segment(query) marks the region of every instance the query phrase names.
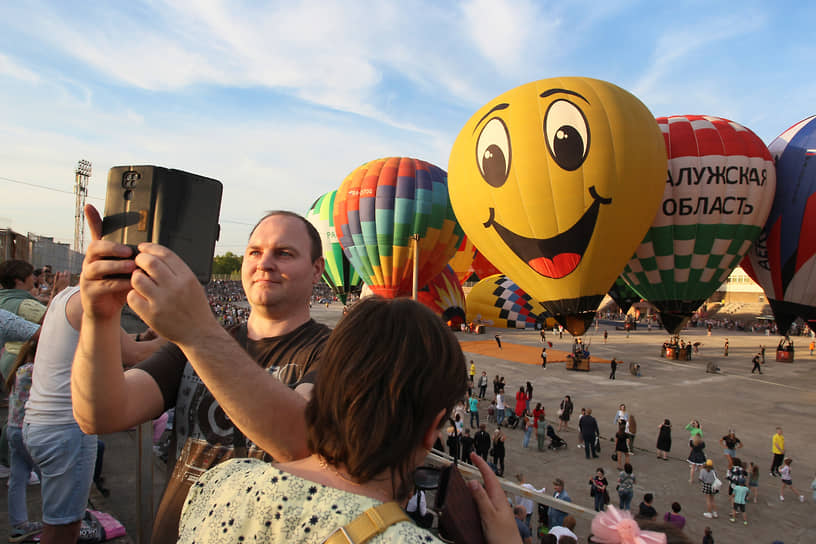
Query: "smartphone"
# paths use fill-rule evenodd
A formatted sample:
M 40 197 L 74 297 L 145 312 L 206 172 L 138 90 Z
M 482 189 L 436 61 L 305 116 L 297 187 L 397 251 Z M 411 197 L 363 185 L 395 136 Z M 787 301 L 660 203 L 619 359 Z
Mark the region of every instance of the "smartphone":
M 486 542 L 482 528 L 479 511 L 471 492 L 454 462 L 442 470 L 436 497 L 435 507 L 439 513 L 439 535 L 443 540 L 457 543 L 482 544 Z
M 219 216 L 223 187 L 220 181 L 184 171 L 149 165 L 136 166 L 120 166 L 111 168 L 108 175 L 105 207 L 101 238 L 130 246 L 136 255 L 138 244 L 144 242 L 158 243 L 167 247 L 177 254 L 191 269 L 202 284 L 208 283 L 211 276 L 213 255 L 220 233 Z

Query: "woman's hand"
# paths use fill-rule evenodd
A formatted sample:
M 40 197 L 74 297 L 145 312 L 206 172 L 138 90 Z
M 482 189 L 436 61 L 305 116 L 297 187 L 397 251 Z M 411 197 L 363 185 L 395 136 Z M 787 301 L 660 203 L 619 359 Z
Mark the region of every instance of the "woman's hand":
M 478 468 L 484 480 L 484 488 L 476 479 L 467 482 L 478 508 L 483 532 L 489 544 L 521 543 L 521 537 L 514 518 L 512 510 L 505 494 L 500 485 L 499 480 L 484 460 L 479 456 L 472 452 L 470 456 L 471 463 Z

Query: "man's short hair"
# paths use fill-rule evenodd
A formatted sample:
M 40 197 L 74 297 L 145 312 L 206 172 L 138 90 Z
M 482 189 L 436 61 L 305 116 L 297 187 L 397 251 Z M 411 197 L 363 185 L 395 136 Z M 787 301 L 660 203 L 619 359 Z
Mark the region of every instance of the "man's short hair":
M 526 510 L 524 506 L 520 505 L 516 505 L 513 509 L 513 512 L 516 517 L 518 517 L 522 518 L 526 516 Z
M 561 478 L 557 478 L 553 480 L 553 485 L 555 485 L 563 487 L 564 486 L 564 482 Z
M 24 282 L 28 276 L 33 274 L 34 268 L 31 264 L 24 260 L 12 259 L 0 263 L 0 284 L 3 288 L 10 289 L 14 289 L 17 280 Z
M 561 526 L 565 527 L 571 531 L 573 531 L 577 523 L 576 519 L 572 516 L 571 515 L 567 515 L 563 520 Z
M 312 223 L 302 216 L 294 212 L 283 210 L 273 210 L 266 213 L 255 225 L 249 235 L 250 239 L 259 225 L 265 220 L 270 217 L 280 215 L 295 218 L 301 221 L 305 227 L 308 235 L 311 241 L 311 248 L 310 255 L 312 262 L 316 261 L 323 253 L 322 242 L 319 233 Z
M 652 493 L 646 493 L 644 496 L 644 502 L 648 504 L 652 502 L 654 499 L 654 497 Z

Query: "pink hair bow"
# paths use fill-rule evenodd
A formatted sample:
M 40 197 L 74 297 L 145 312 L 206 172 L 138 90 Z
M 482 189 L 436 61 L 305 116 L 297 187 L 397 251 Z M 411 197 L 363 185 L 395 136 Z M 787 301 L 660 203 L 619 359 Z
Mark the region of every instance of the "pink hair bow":
M 665 534 L 652 531 L 642 531 L 629 511 L 621 511 L 610 505 L 605 512 L 599 512 L 593 519 L 591 526 L 593 541 L 603 544 L 667 544 L 667 538 Z

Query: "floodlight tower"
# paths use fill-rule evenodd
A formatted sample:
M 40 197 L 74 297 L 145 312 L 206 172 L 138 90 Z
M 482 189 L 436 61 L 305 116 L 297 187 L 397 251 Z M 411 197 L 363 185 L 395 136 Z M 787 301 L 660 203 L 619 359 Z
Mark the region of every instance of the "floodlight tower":
M 92 169 L 92 165 L 90 161 L 84 160 L 79 160 L 75 172 L 75 183 L 74 187 L 75 199 L 75 215 L 74 238 L 74 250 L 80 253 L 84 253 L 84 207 L 87 195 L 87 186 Z

